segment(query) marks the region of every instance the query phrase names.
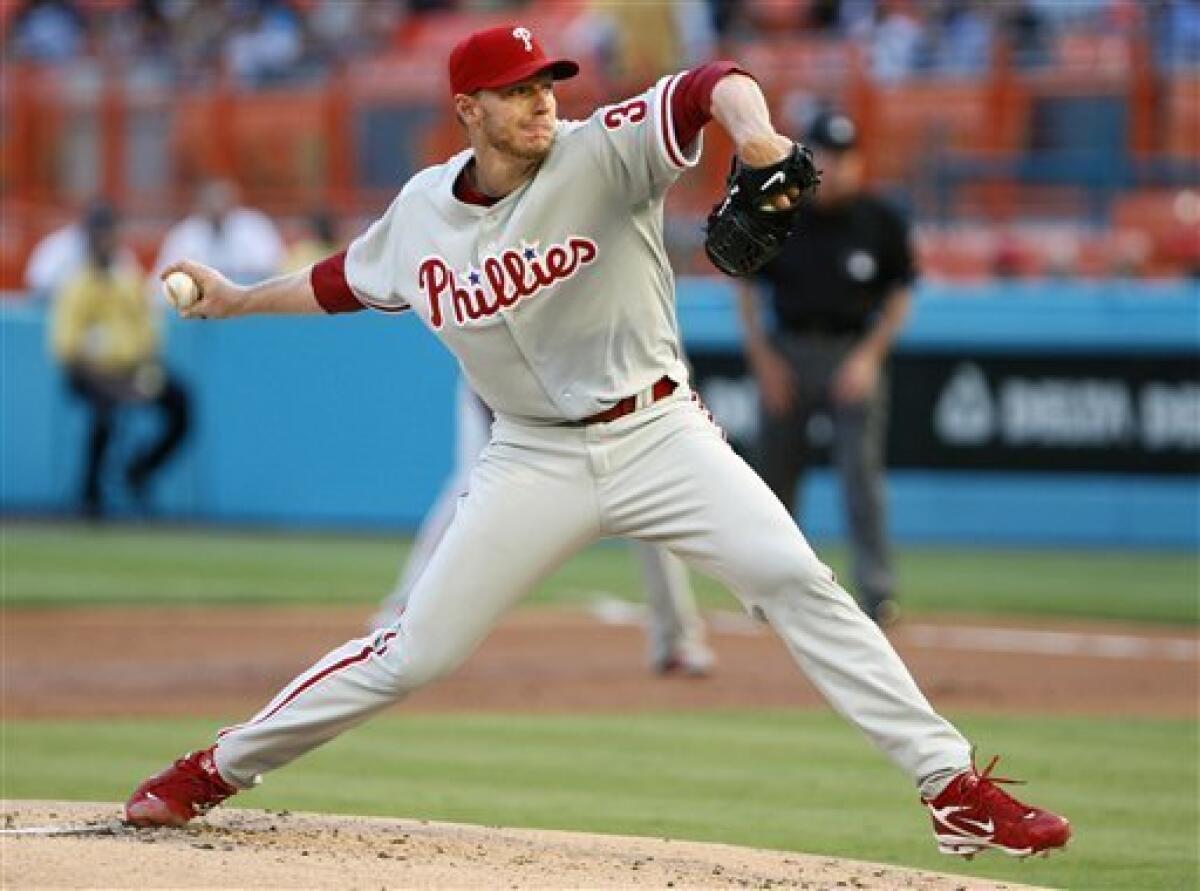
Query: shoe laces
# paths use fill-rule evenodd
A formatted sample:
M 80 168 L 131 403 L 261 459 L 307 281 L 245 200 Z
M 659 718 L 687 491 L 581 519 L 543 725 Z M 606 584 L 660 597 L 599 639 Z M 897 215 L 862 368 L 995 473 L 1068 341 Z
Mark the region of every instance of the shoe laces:
M 177 760 L 174 764 L 188 784 L 193 808 L 200 816 L 235 793 L 229 790 L 224 782 L 212 776 L 190 754 Z
M 1000 788 L 1000 784 L 1011 785 L 1024 784 L 1023 780 L 997 776 L 993 776 L 992 772 L 999 759 L 998 755 L 993 757 L 982 773 L 977 770 L 972 752 L 971 772 L 970 777 L 974 780 L 964 792 L 964 798 L 983 810 L 1000 815 L 1014 815 L 1020 818 L 1034 810 Z

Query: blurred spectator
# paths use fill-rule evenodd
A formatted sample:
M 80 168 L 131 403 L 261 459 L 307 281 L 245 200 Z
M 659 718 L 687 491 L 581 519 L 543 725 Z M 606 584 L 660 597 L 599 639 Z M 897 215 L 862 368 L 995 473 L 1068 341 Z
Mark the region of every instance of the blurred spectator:
M 1200 69 L 1200 0 L 1166 0 L 1155 4 L 1152 10 L 1154 35 L 1157 57 L 1161 66 L 1168 70 Z
M 224 0 L 176 0 L 164 8 L 170 23 L 170 31 L 172 39 L 172 53 L 179 67 L 178 75 L 182 82 L 191 83 L 201 74 L 214 71 L 216 61 L 222 57 L 222 43 L 228 23 Z
M 170 56 L 172 45 L 172 35 L 170 21 L 166 13 L 167 0 L 136 0 L 128 9 L 123 21 L 121 31 L 127 35 L 125 39 L 131 44 L 134 51 L 140 54 L 143 59 L 151 58 L 165 60 Z
M 711 19 L 702 3 L 673 3 L 674 25 L 678 34 L 681 64 L 685 67 L 696 67 L 717 58 L 717 35 Z
M 714 50 L 715 37 L 710 20 L 701 5 L 658 0 L 630 3 L 625 0 L 591 0 L 589 11 L 581 25 L 592 32 L 598 45 L 591 49 L 603 59 L 604 73 L 616 93 L 624 94 L 630 90 L 629 84 L 655 80 L 662 75 L 709 61 Z
M 839 7 L 839 17 L 842 31 L 844 36 L 853 36 L 860 33 L 865 28 L 869 28 L 876 17 L 879 0 L 840 0 Z
M 918 67 L 920 50 L 924 39 L 922 24 L 911 0 L 880 0 L 874 21 L 866 35 L 874 78 L 882 82 L 889 83 L 904 80 L 911 76 Z
M 154 268 L 158 272 L 171 263 L 186 258 L 211 266 L 233 280 L 242 283 L 257 281 L 271 276 L 279 271 L 284 255 L 284 244 L 274 224 L 263 212 L 237 205 L 237 187 L 230 180 L 214 179 L 202 184 L 198 190 L 195 211 L 167 232 Z
M 937 11 L 930 36 L 933 42 L 932 53 L 932 67 L 940 73 L 958 76 L 978 74 L 988 69 L 991 53 L 992 27 L 978 0 L 945 0 Z
M 759 309 L 759 290 L 739 279 L 739 305 L 747 358 L 760 390 L 760 474 L 783 503 L 794 512 L 797 486 L 806 464 L 811 420 L 824 414 L 832 424 L 832 458 L 841 482 L 855 578 L 864 609 L 882 626 L 896 619 L 895 583 L 886 528 L 883 456 L 886 433 L 886 367 L 892 344 L 907 314 L 915 268 L 908 226 L 893 209 L 864 190 L 863 163 L 853 122 L 844 115 L 824 112 L 812 120 L 805 137 L 823 174 L 822 184 L 803 213 L 801 230 L 785 243 L 782 253 L 762 270 L 755 282 L 769 298 L 776 330 L 769 330 Z
M 14 15 L 10 23 L 11 47 L 15 57 L 50 63 L 61 63 L 71 60 L 84 52 L 86 36 L 86 21 L 72 0 L 25 0 L 24 4 Z
M 312 212 L 308 220 L 309 230 L 304 237 L 294 243 L 288 253 L 283 266 L 283 271 L 289 273 L 302 270 L 340 251 L 342 246 L 337 236 L 336 228 L 332 215 L 324 209 Z
M 25 284 L 30 298 L 46 301 L 52 300 L 60 293 L 66 282 L 83 269 L 88 259 L 88 247 L 86 231 L 82 221 L 76 221 L 53 231 L 38 242 L 27 261 L 24 273 Z M 120 270 L 138 274 L 140 268 L 134 253 L 125 246 L 118 246 L 113 264 Z
M 1013 61 L 1017 67 L 1024 69 L 1041 67 L 1049 61 L 1052 42 L 1048 23 L 1040 10 L 1036 8 L 1031 0 L 1015 0 L 1003 6 L 1000 15 L 1001 28 L 1012 49 Z
M 123 478 L 138 506 L 146 507 L 150 480 L 182 443 L 189 426 L 189 400 L 186 392 L 159 361 L 159 338 L 151 305 L 144 292 L 141 275 L 117 265 L 118 227 L 115 211 L 104 203 L 90 207 L 82 226 L 87 247 L 84 267 L 69 279 L 53 307 L 50 330 L 52 352 L 64 370 L 72 390 L 89 404 L 91 419 L 80 498 L 84 514 L 95 519 L 104 514 L 104 499 L 102 477 L 116 413 L 122 405 L 151 404 L 163 417 L 160 435 L 127 463 Z
M 804 26 L 806 30 L 833 35 L 837 34 L 842 28 L 842 5 L 841 0 L 811 0 L 805 13 Z
M 304 35 L 300 20 L 292 9 L 282 0 L 237 0 L 233 7 L 233 22 L 231 31 L 225 41 L 224 54 L 229 70 L 238 81 L 249 86 L 259 86 L 278 82 L 294 74 L 304 50 Z
M 745 0 L 707 0 L 707 5 L 712 28 L 718 39 L 723 40 L 735 39 L 742 36 L 747 27 L 745 4 Z
M 319 0 L 308 15 L 308 28 L 320 57 L 329 60 L 345 59 L 362 54 L 370 44 L 370 36 L 367 32 L 367 13 L 372 0 Z
M 166 7 L 171 0 L 135 0 L 131 7 L 131 12 L 141 34 L 143 46 L 157 47 L 166 43 L 170 40 L 170 23 L 166 11 Z
M 148 62 L 164 68 L 171 60 L 171 35 L 168 20 L 164 12 L 166 0 L 125 0 L 118 4 L 108 3 L 86 7 L 92 56 L 106 60 L 120 59 L 130 71 L 144 71 Z

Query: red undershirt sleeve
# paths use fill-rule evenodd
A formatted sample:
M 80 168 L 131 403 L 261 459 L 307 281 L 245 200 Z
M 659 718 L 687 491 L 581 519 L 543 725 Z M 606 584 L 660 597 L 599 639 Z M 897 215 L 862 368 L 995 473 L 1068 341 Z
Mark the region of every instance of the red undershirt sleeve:
M 360 311 L 366 308 L 354 294 L 345 277 L 345 267 L 346 251 L 341 251 L 313 265 L 310 275 L 310 281 L 318 303 L 329 314 Z
M 690 145 L 700 132 L 703 126 L 711 120 L 711 96 L 717 82 L 730 73 L 750 74 L 732 61 L 714 61 L 689 71 L 680 78 L 671 97 L 671 116 L 675 130 L 677 144 L 682 147 Z

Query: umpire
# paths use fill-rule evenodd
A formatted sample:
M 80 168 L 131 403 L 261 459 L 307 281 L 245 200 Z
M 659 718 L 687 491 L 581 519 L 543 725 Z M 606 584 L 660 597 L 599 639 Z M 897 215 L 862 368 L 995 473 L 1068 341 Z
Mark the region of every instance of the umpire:
M 821 185 L 800 218 L 799 232 L 787 241 L 781 254 L 760 271 L 754 285 L 739 285 L 739 305 L 746 355 L 760 389 L 760 472 L 781 501 L 795 511 L 794 496 L 806 462 L 807 430 L 813 414 L 827 412 L 833 427 L 832 458 L 839 474 L 851 536 L 853 572 L 861 604 L 878 624 L 887 625 L 896 619 L 895 583 L 886 530 L 883 454 L 886 435 L 886 362 L 892 343 L 908 312 L 915 271 L 907 224 L 891 207 L 864 191 L 862 162 L 853 121 L 840 113 L 822 112 L 811 123 L 806 140 L 822 173 Z M 766 324 L 759 297 L 765 296 L 774 318 Z

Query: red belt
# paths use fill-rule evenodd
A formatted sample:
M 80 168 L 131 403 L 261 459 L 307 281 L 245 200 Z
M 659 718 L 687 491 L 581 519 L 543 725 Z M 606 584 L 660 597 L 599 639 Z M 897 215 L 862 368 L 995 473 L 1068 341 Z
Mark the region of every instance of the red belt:
M 603 411 L 574 422 L 574 425 L 582 426 L 598 423 L 607 423 L 633 413 L 638 407 L 636 395 L 625 397 L 607 409 Z M 672 394 L 679 385 L 669 377 L 663 376 L 650 387 L 651 404 L 661 400 Z

